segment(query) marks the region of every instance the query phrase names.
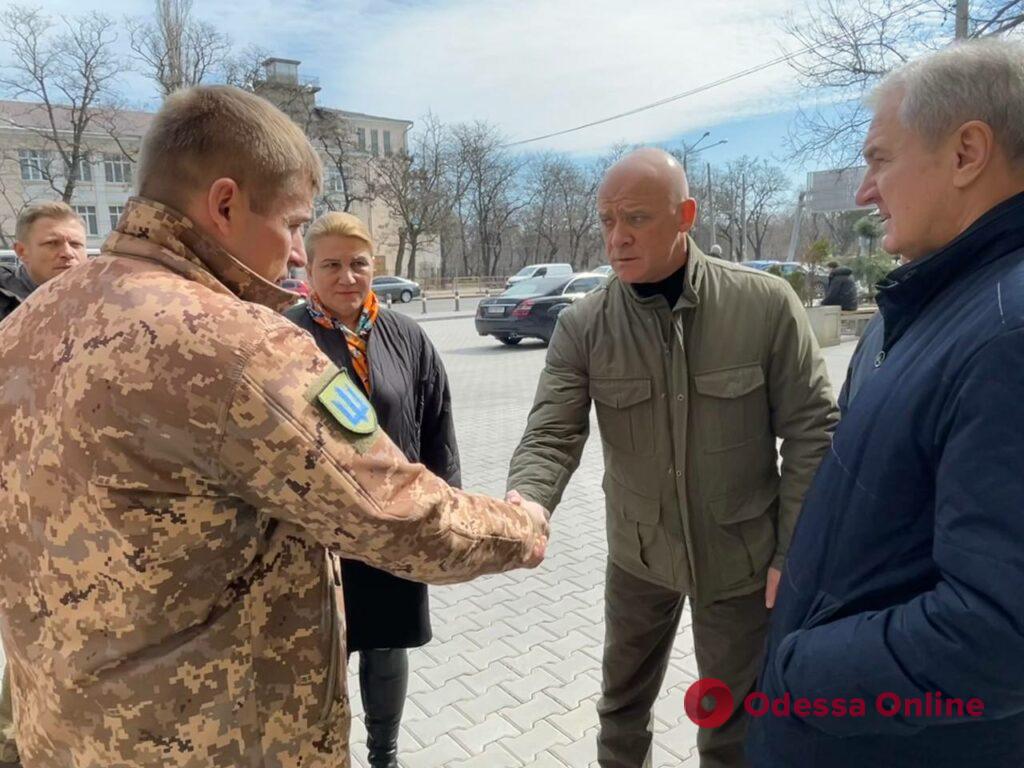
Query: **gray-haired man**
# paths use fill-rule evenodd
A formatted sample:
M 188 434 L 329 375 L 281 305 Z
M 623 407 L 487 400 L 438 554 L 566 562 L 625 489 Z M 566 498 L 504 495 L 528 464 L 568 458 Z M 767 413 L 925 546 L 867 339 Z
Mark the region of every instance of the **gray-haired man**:
M 842 417 L 831 447 L 807 495 L 772 621 L 758 707 L 771 712 L 752 721 L 746 754 L 758 768 L 897 766 L 1017 768 L 1024 764 L 1024 472 L 1024 124 L 1024 45 L 987 40 L 954 47 L 914 62 L 889 76 L 872 100 L 875 113 L 863 150 L 869 166 L 857 202 L 876 206 L 887 224 L 883 247 L 906 262 L 882 281 L 878 300 L 881 316 L 862 340 L 840 401 Z

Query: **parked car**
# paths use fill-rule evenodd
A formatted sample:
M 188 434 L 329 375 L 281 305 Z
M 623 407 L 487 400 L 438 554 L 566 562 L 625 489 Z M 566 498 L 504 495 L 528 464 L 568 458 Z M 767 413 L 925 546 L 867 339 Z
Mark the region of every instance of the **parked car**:
M 287 278 L 281 282 L 281 287 L 299 294 L 308 299 L 310 292 L 307 284 L 302 280 L 294 278 Z
M 476 330 L 480 336 L 490 335 L 507 345 L 516 345 L 524 338 L 537 338 L 547 343 L 553 334 L 558 315 L 576 300 L 604 284 L 608 276 L 592 273 L 581 273 L 564 277 L 542 277 L 519 282 L 497 297 L 483 299 L 479 303 L 475 319 Z
M 573 274 L 572 265 L 565 263 L 550 263 L 548 264 L 538 264 L 525 266 L 518 272 L 506 280 L 506 289 L 523 281 L 536 278 L 569 277 Z
M 613 274 L 613 270 L 611 265 L 604 264 L 606 265 L 601 265 L 590 271 L 595 274 L 600 274 L 609 277 Z
M 422 293 L 420 285 L 413 281 L 404 278 L 393 276 L 380 276 L 374 278 L 371 284 L 372 289 L 379 299 L 384 300 L 389 296 L 394 300 L 407 303 Z

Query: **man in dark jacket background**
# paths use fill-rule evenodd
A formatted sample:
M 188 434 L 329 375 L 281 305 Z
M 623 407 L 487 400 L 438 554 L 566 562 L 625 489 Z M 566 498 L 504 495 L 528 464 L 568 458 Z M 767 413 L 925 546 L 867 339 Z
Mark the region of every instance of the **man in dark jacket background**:
M 1024 132 L 1024 45 L 992 40 L 956 46 L 913 62 L 887 78 L 873 97 L 874 117 L 863 152 L 869 166 L 857 202 L 876 205 L 886 225 L 885 250 L 903 255 L 904 264 L 880 283 L 880 315 L 857 352 L 841 401 L 842 415 L 832 446 L 807 495 L 791 548 L 770 633 L 757 711 L 776 702 L 776 711 L 754 718 L 748 736 L 748 756 L 757 768 L 895 766 L 1018 768 L 1024 764 L 1024 476 Z
M 848 267 L 841 267 L 838 263 L 833 261 L 828 264 L 830 271 L 826 293 L 822 301 L 822 305 L 833 305 L 840 306 L 843 311 L 855 311 L 858 306 L 858 298 L 857 287 L 852 275 L 852 270 Z
M 12 312 L 39 286 L 86 259 L 86 233 L 80 217 L 65 203 L 48 201 L 27 206 L 19 216 L 16 226 L 14 249 L 21 263 L 16 267 L 0 266 L 0 322 Z

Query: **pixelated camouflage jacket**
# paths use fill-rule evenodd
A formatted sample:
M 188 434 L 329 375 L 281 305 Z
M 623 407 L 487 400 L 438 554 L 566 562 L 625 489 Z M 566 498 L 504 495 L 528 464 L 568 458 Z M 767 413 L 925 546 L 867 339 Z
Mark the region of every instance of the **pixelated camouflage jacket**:
M 338 564 L 326 548 L 407 577 L 434 583 L 454 582 L 515 567 L 529 555 L 536 531 L 524 511 L 493 499 L 454 491 L 419 465 L 410 465 L 382 432 L 357 439 L 312 400 L 335 372 L 308 335 L 276 312 L 295 297 L 260 278 L 198 233 L 189 221 L 159 204 L 133 199 L 99 257 L 37 291 L 0 330 L 0 422 L 4 425 L 0 455 L 0 626 L 13 675 L 19 749 L 25 766 L 108 768 L 135 766 L 282 766 L 306 768 L 348 766 L 349 717 Z

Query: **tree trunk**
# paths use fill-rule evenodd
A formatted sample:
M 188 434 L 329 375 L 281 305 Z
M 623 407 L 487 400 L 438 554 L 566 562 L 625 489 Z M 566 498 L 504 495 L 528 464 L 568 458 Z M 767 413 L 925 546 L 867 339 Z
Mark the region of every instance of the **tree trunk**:
M 439 276 L 443 279 L 447 277 L 447 263 L 448 251 L 446 245 L 446 238 L 443 232 L 438 237 L 438 248 L 440 265 L 439 266 Z
M 418 248 L 418 232 L 413 231 L 408 238 L 409 249 L 408 270 L 407 277 L 411 280 L 415 280 L 416 274 L 416 264 Z
M 399 241 L 394 270 L 393 274 L 396 276 L 401 276 L 407 239 L 407 234 L 405 228 L 399 229 Z

